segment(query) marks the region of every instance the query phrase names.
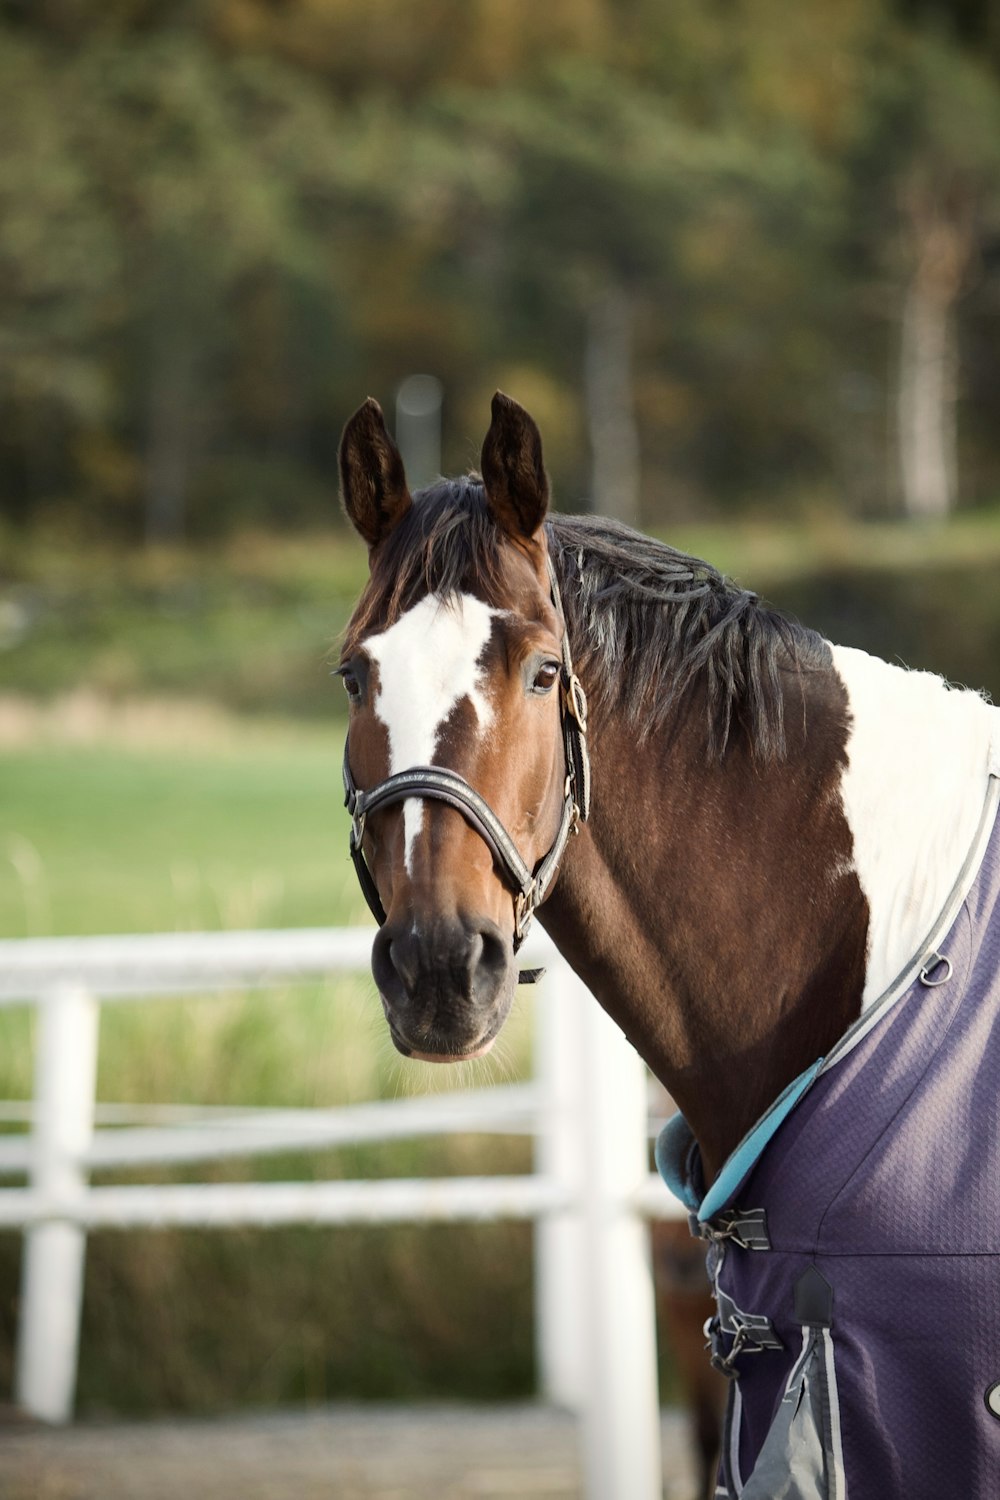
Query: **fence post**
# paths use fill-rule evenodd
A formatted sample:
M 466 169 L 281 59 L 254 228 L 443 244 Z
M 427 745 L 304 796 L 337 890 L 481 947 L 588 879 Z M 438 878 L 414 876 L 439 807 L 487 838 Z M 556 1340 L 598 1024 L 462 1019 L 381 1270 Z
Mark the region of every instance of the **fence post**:
M 541 1118 L 536 1136 L 536 1171 L 568 1189 L 574 1208 L 549 1214 L 535 1222 L 535 1325 L 540 1397 L 547 1402 L 579 1413 L 584 1408 L 586 1392 L 585 1279 L 586 1226 L 581 1213 L 584 1169 L 584 1143 L 581 1124 L 584 1059 L 581 1024 L 582 998 L 577 980 L 562 960 L 553 963 L 535 998 L 535 1072 L 542 1098 Z M 585 1004 L 594 1004 L 588 994 Z
M 62 985 L 39 1003 L 35 1066 L 35 1088 L 31 1187 L 53 1209 L 54 1217 L 25 1231 L 16 1374 L 16 1399 L 31 1415 L 52 1423 L 69 1422 L 73 1412 L 86 1241 L 83 1227 L 57 1218 L 59 1212 L 87 1191 L 81 1157 L 92 1141 L 99 1011 L 98 1002 L 79 985 Z
M 649 1229 L 634 1207 L 635 1195 L 648 1178 L 648 1136 L 645 1067 L 633 1048 L 579 981 L 575 1023 L 581 1029 L 584 1050 L 582 1130 L 585 1151 L 584 1212 L 586 1227 L 585 1300 L 580 1317 L 586 1316 L 589 1337 L 582 1431 L 586 1500 L 628 1496 L 628 1500 L 660 1500 L 662 1484 L 654 1290 Z

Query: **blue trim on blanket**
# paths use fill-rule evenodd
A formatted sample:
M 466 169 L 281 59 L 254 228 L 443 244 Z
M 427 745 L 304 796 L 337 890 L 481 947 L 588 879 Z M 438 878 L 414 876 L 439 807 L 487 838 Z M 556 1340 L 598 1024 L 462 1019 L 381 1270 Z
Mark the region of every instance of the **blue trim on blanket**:
M 700 1163 L 696 1141 L 684 1116 L 678 1112 L 667 1120 L 659 1132 L 655 1145 L 655 1159 L 658 1172 L 668 1188 L 689 1212 L 697 1213 L 700 1202 L 700 1196 L 693 1183 Z
M 705 1194 L 699 1147 L 687 1122 L 680 1113 L 668 1120 L 659 1133 L 655 1150 L 657 1168 L 667 1187 L 700 1222 L 707 1222 L 731 1201 L 753 1169 L 771 1139 L 814 1082 L 827 1059 L 819 1058 L 784 1089 L 726 1160 L 716 1180 Z M 989 747 L 988 788 L 978 831 L 943 911 L 909 966 L 870 1008 L 861 1014 L 831 1051 L 828 1059 L 832 1067 L 880 1020 L 887 1009 L 915 982 L 922 963 L 937 955 L 939 942 L 951 928 L 958 910 L 978 875 L 1000 803 L 1000 727 Z
M 700 1158 L 694 1137 L 683 1115 L 677 1114 L 666 1122 L 659 1134 L 655 1149 L 656 1165 L 666 1185 L 701 1222 L 706 1222 L 727 1205 L 749 1175 L 769 1142 L 814 1082 L 824 1061 L 821 1057 L 789 1084 L 728 1157 L 715 1181 L 703 1197 L 699 1193 Z

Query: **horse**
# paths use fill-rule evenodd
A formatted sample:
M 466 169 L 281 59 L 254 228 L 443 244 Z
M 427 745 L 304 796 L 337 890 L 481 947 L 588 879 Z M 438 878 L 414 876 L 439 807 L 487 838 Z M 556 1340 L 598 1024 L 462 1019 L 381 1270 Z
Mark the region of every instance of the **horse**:
M 372 399 L 346 423 L 339 453 L 343 508 L 369 549 L 369 577 L 344 634 L 340 670 L 350 704 L 344 770 L 354 861 L 378 923 L 371 965 L 393 1043 L 403 1055 L 443 1062 L 484 1055 L 505 1021 L 519 978 L 517 952 L 533 914 L 679 1106 L 657 1143 L 657 1163 L 706 1243 L 715 1298 L 711 1358 L 731 1383 L 718 1497 L 994 1497 L 1000 1493 L 1000 1344 L 997 1067 L 1000 1063 L 1000 712 L 979 694 L 829 642 L 698 560 L 604 518 L 552 513 L 539 429 L 524 408 L 497 391 L 477 473 L 409 493 L 402 460 Z

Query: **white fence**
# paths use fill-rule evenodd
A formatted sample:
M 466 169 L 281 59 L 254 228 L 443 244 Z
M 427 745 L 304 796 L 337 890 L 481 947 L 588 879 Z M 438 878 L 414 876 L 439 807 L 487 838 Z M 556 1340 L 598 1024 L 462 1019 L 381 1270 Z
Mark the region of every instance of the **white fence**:
M 536 1222 L 536 1324 L 542 1396 L 579 1412 L 587 1500 L 652 1500 L 661 1493 L 654 1301 L 646 1216 L 674 1214 L 669 1196 L 648 1169 L 647 1074 L 633 1050 L 542 936 L 528 942 L 525 958 L 550 965 L 537 996 L 535 1079 L 529 1083 L 322 1110 L 161 1109 L 154 1124 L 116 1125 L 115 1106 L 94 1106 L 100 1003 L 273 985 L 280 980 L 367 970 L 372 934 L 367 928 L 0 942 L 0 1005 L 33 1004 L 37 1007 L 35 1085 L 30 1134 L 0 1136 L 0 1174 L 27 1177 L 27 1186 L 0 1189 L 0 1227 L 25 1233 L 15 1398 L 31 1414 L 54 1423 L 69 1421 L 73 1408 L 87 1229 L 97 1228 L 374 1223 L 525 1218 Z M 322 1182 L 90 1186 L 91 1169 L 198 1161 L 466 1130 L 532 1133 L 536 1143 L 534 1173 L 522 1176 Z

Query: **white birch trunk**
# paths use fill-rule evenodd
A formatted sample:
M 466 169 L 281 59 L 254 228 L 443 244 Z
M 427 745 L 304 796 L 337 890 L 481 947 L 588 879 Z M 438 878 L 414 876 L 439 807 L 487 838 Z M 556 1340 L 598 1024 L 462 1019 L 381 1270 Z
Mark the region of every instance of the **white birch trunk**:
M 944 210 L 931 191 L 912 186 L 905 201 L 915 244 L 915 268 L 905 295 L 901 324 L 897 428 L 904 507 L 909 516 L 920 519 L 939 519 L 948 515 L 956 503 L 958 478 L 957 411 L 958 372 L 956 307 L 975 245 L 971 203 L 961 200 Z
M 585 374 L 586 409 L 592 456 L 592 501 L 595 511 L 633 526 L 639 523 L 640 454 L 634 403 L 632 360 L 633 310 L 629 296 L 619 287 L 611 283 L 592 298 L 588 311 Z
M 957 469 L 956 370 L 953 305 L 927 286 L 919 271 L 908 288 L 904 305 L 901 332 L 898 413 L 899 450 L 904 504 L 907 513 L 914 518 L 931 519 L 946 517 L 954 507 Z

